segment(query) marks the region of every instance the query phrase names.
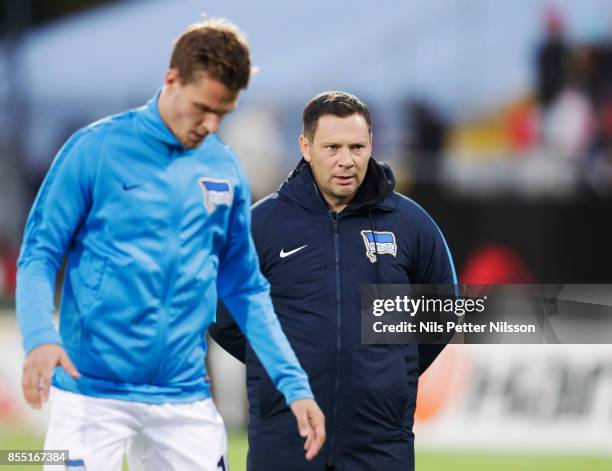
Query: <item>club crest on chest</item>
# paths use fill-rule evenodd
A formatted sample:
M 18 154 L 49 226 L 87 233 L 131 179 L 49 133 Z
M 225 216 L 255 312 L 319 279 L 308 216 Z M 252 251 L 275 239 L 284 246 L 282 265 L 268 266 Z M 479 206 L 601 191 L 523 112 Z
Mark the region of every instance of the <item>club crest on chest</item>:
M 233 192 L 231 183 L 227 180 L 204 177 L 199 177 L 198 182 L 203 193 L 204 205 L 209 213 L 212 213 L 219 205 L 231 206 L 233 199 Z
M 397 248 L 396 239 L 394 233 L 389 231 L 382 231 L 362 230 L 361 233 L 366 249 L 366 257 L 374 264 L 377 260 L 377 256 L 388 254 L 396 258 L 397 252 Z

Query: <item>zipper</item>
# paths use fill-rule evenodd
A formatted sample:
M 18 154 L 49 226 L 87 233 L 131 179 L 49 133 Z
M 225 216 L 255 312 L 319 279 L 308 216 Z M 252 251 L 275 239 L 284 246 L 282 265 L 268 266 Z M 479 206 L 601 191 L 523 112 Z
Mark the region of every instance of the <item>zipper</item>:
M 168 326 L 168 314 L 171 295 L 171 289 L 174 284 L 177 273 L 177 254 L 179 246 L 179 240 L 182 212 L 182 198 L 171 197 L 176 196 L 173 184 L 180 179 L 174 177 L 175 151 L 170 156 L 171 161 L 168 167 L 168 179 L 170 188 L 172 192 L 170 199 L 174 204 L 173 208 L 167 247 L 165 249 L 168 256 L 168 261 L 166 265 L 166 282 L 160 299 L 159 322 L 155 344 L 153 348 L 153 357 L 155 360 L 150 363 L 157 365 L 156 371 L 151 371 L 147 383 L 151 384 L 160 372 L 163 365 L 162 358 L 162 354 L 164 353 Z
M 341 336 L 341 301 L 340 278 L 339 251 L 338 216 L 336 212 L 331 212 L 330 216 L 332 220 L 334 239 L 334 249 L 336 298 L 337 312 L 337 333 L 336 356 L 336 369 L 334 391 L 332 417 L 332 429 L 330 435 L 330 451 L 327 464 L 333 467 L 334 452 L 338 407 L 338 400 L 340 385 L 341 347 L 342 347 Z

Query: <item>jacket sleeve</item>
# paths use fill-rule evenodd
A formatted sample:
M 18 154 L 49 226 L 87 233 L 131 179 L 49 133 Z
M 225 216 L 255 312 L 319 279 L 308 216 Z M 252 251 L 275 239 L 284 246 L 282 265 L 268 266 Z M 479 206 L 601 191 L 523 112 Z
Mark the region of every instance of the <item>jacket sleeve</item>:
M 223 302 L 219 302 L 217 308 L 216 319 L 209 329 L 211 336 L 223 349 L 239 361 L 245 363 L 246 357 L 247 340 L 234 319 L 230 314 Z M 266 271 L 265 264 L 265 259 L 262 255 L 263 250 L 260 250 L 262 238 L 257 236 L 262 235 L 261 228 L 261 215 L 256 208 L 258 204 L 251 206 L 251 216 L 252 220 L 251 231 L 255 246 L 258 255 L 261 272 L 265 275 Z
M 422 222 L 417 233 L 417 240 L 415 245 L 417 249 L 416 265 L 412 278 L 414 284 L 450 284 L 457 285 L 457 278 L 451 253 L 442 233 L 435 221 L 419 206 L 414 203 L 422 213 Z M 444 348 L 446 344 L 419 344 L 419 375 L 424 373 L 427 368 L 431 365 Z
M 52 321 L 56 276 L 63 261 L 64 255 L 75 234 L 85 217 L 91 202 L 91 189 L 95 167 L 94 148 L 83 135 L 86 131 L 79 131 L 68 140 L 56 156 L 41 186 L 28 216 L 17 266 L 16 311 L 24 348 L 27 353 L 42 344 L 61 344 L 60 336 Z
M 246 357 L 247 340 L 234 319 L 230 314 L 223 302 L 219 302 L 217 307 L 216 320 L 209 328 L 211 336 L 223 349 L 239 361 L 245 363 Z M 262 238 L 260 237 L 261 233 L 261 224 L 258 224 L 262 218 L 258 214 L 257 203 L 251 207 L 251 215 L 252 221 L 251 230 L 259 260 L 261 273 L 266 273 L 265 264 L 265 260 L 260 249 Z
M 232 211 L 228 236 L 220 256 L 217 290 L 219 297 L 246 337 L 276 387 L 284 396 L 287 404 L 302 398 L 314 398 L 306 374 L 300 365 L 281 327 L 272 305 L 268 283 L 259 270 L 259 264 L 250 229 L 250 198 L 246 179 L 240 171 L 241 184 L 236 190 Z

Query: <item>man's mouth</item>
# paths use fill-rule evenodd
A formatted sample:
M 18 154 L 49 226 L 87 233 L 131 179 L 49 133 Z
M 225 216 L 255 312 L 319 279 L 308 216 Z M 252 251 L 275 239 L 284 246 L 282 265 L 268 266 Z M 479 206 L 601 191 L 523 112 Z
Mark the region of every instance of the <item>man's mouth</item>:
M 194 140 L 198 141 L 202 141 L 205 138 L 207 134 L 201 134 L 194 131 L 192 133 L 193 137 L 194 135 Z
M 343 185 L 347 185 L 353 182 L 354 176 L 335 176 L 334 178 L 339 184 Z

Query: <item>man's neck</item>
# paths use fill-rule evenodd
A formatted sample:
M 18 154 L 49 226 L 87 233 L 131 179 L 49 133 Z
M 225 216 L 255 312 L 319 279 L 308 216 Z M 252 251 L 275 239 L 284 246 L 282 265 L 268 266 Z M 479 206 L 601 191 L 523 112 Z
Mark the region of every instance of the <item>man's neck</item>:
M 322 193 L 330 211 L 331 212 L 339 213 L 347 207 L 350 201 L 346 201 L 344 200 L 340 201 L 336 198 L 331 197 Z
M 167 91 L 165 87 L 163 87 L 159 95 L 157 103 L 158 110 L 161 118 L 164 123 L 170 129 L 167 110 Z

